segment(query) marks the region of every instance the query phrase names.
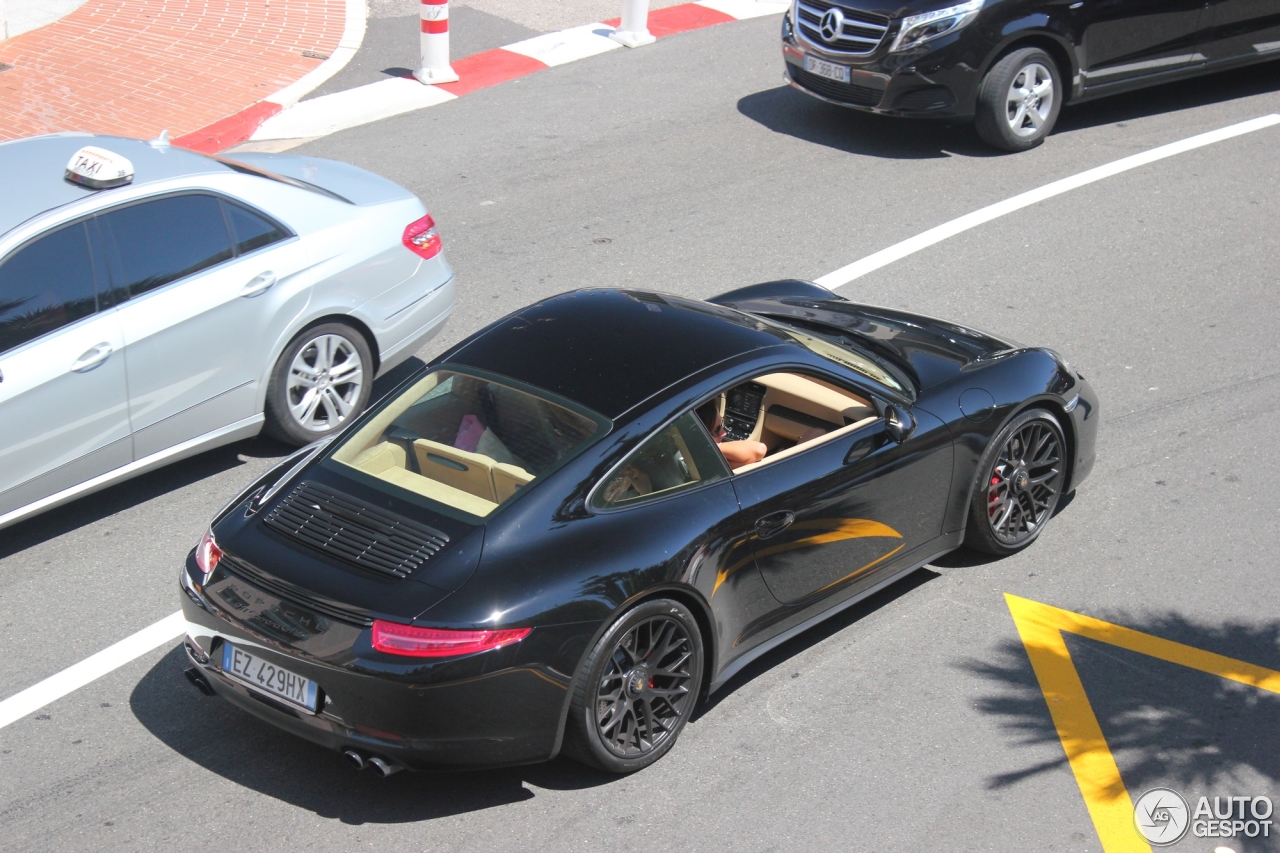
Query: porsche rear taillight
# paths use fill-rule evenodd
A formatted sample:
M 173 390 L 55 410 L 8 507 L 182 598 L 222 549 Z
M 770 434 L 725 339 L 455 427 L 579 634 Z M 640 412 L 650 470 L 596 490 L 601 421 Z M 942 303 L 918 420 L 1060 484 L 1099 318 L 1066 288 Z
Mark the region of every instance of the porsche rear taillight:
M 211 530 L 206 530 L 195 552 L 195 558 L 198 566 L 203 573 L 206 581 L 216 567 L 224 552 L 217 545 Z
M 439 254 L 442 248 L 441 240 L 432 217 L 428 214 L 406 226 L 402 239 L 405 246 L 416 254 L 425 259 L 430 259 Z
M 442 657 L 464 655 L 495 649 L 518 642 L 523 639 L 531 632 L 531 628 L 484 630 L 454 630 L 419 627 L 375 619 L 372 629 L 372 642 L 375 649 L 388 654 L 416 657 Z

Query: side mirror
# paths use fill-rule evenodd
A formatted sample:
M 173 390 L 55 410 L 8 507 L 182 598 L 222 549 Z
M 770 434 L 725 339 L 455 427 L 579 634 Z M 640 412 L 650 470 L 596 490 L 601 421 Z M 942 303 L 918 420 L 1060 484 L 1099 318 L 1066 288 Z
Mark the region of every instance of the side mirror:
M 916 427 L 916 423 L 909 411 L 895 404 L 890 404 L 885 407 L 884 417 L 886 433 L 896 442 L 900 444 L 906 441 L 912 434 Z

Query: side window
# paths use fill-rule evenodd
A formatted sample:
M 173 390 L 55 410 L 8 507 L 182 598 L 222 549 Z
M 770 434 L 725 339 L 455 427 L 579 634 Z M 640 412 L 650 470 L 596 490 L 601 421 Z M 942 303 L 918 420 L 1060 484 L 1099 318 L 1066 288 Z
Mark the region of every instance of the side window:
M 602 509 L 614 508 L 673 493 L 693 486 L 727 477 L 729 472 L 722 456 L 710 441 L 693 412 L 684 415 L 645 442 L 606 480 L 593 496 L 593 505 Z
M 227 260 L 234 254 L 219 200 L 211 196 L 194 194 L 167 197 L 107 212 L 99 217 L 103 230 L 115 247 L 121 285 L 129 297 L 136 296 Z
M 6 351 L 92 314 L 98 310 L 92 264 L 85 223 L 76 223 L 53 232 L 19 249 L 0 264 L 0 352 Z
M 287 238 L 291 235 L 274 223 L 257 213 L 233 203 L 224 201 L 223 205 L 232 228 L 233 238 L 238 255 L 242 255 Z

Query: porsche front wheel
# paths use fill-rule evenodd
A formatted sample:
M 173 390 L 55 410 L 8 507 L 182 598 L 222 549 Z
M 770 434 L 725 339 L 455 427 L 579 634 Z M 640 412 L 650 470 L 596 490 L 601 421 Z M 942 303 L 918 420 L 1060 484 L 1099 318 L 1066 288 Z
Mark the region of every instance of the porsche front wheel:
M 997 436 L 984 456 L 972 496 L 965 544 L 979 551 L 1000 556 L 1011 554 L 1023 549 L 1038 537 L 1057 506 L 1065 480 L 1066 462 L 1066 445 L 1061 427 L 1054 415 L 1042 409 L 1031 409 L 1016 416 Z
M 667 598 L 643 603 L 620 617 L 602 636 L 583 663 L 575 683 L 564 743 L 565 754 L 582 762 L 615 773 L 630 773 L 648 766 L 668 752 L 691 715 L 698 698 L 702 675 L 703 643 L 696 619 L 685 605 Z

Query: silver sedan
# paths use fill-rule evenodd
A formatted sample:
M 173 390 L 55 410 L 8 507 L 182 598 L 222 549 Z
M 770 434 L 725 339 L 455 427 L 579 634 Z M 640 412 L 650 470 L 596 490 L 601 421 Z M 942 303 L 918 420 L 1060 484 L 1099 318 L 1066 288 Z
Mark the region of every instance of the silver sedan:
M 211 447 L 266 431 L 289 443 L 304 444 L 331 434 L 365 408 L 373 379 L 411 356 L 443 326 L 454 305 L 453 271 L 444 258 L 435 225 L 419 198 L 391 181 L 348 164 L 293 155 L 256 153 L 216 159 L 169 146 L 164 138 L 149 142 L 84 134 L 56 134 L 0 144 L 0 527 L 112 483 Z

